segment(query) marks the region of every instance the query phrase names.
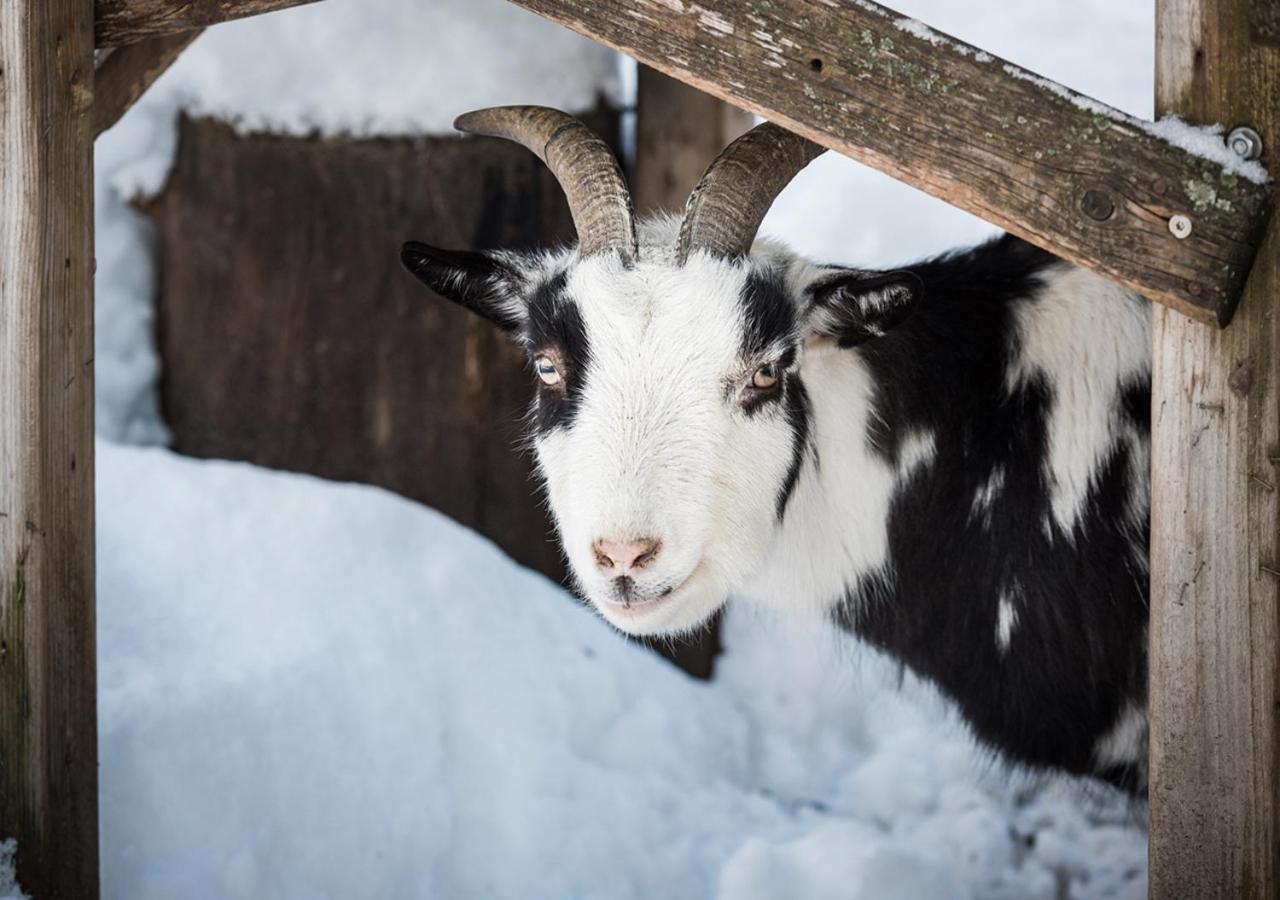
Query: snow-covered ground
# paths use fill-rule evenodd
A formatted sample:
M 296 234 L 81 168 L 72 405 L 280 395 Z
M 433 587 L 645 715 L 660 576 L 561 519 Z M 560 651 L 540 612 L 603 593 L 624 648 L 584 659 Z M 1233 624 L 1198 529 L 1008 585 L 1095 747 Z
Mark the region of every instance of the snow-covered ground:
M 103 881 L 106 898 L 547 897 L 1060 898 L 1145 897 L 1146 841 L 1140 818 L 1119 796 L 1094 786 L 1013 774 L 974 746 L 943 699 L 870 651 L 819 627 L 730 614 L 715 682 L 696 684 L 618 635 L 544 579 L 516 567 L 490 544 L 431 511 L 380 491 L 224 463 L 187 461 L 157 447 L 166 437 L 155 407 L 149 234 L 126 200 L 159 187 L 171 162 L 178 109 L 219 114 L 250 128 L 365 134 L 444 132 L 456 112 L 492 103 L 541 102 L 575 109 L 618 91 L 612 54 L 497 0 L 333 0 L 210 30 L 97 147 L 98 552 Z M 1153 11 L 1149 0 L 898 0 L 897 10 L 1140 117 L 1151 113 Z M 983 238 L 990 226 L 831 153 L 804 171 L 772 210 L 763 230 L 822 260 L 887 266 Z M 0 900 L 16 898 L 7 845 L 0 843 Z
M 715 683 L 696 683 L 620 636 L 545 580 L 514 565 L 488 542 L 427 509 L 379 490 L 100 442 L 98 462 L 103 891 L 110 898 L 482 897 L 487 898 L 1029 898 L 1145 896 L 1145 842 L 1120 798 L 1073 783 L 1038 789 L 990 764 L 935 695 L 881 660 L 823 630 L 732 618 Z

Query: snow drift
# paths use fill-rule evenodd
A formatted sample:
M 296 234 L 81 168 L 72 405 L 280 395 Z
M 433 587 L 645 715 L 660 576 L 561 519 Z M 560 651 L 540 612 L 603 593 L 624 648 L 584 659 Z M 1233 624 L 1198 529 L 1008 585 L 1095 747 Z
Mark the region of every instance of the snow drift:
M 625 640 L 557 587 L 508 561 L 493 545 L 437 514 L 383 491 L 99 442 L 99 619 L 103 890 L 108 898 L 534 897 L 777 897 L 1056 898 L 1061 883 L 1079 896 L 1145 896 L 1145 840 L 1120 797 L 1065 783 L 1042 788 L 991 766 L 935 696 L 882 660 L 823 629 L 733 618 L 717 682 L 697 683 Z

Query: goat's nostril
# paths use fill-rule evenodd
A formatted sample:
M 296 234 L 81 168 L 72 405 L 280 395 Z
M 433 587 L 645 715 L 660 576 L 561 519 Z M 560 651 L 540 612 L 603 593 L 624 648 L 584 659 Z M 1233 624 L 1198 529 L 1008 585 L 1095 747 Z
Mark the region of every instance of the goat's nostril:
M 593 542 L 592 547 L 597 565 L 604 571 L 616 571 L 623 575 L 643 568 L 653 562 L 662 547 L 656 539 L 648 538 L 626 541 L 615 541 L 601 538 Z

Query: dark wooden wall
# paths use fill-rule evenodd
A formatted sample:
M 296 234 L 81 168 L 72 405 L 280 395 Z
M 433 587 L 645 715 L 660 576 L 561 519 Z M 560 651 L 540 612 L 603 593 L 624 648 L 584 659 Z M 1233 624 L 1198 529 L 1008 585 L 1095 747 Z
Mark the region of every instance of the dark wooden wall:
M 518 450 L 521 417 L 531 392 L 523 355 L 485 322 L 430 294 L 398 264 L 399 245 L 410 237 L 450 247 L 519 247 L 572 238 L 572 224 L 559 187 L 537 158 L 520 147 L 492 139 L 319 140 L 264 135 L 242 136 L 217 121 L 183 119 L 176 167 L 162 194 L 146 208 L 155 224 L 159 265 L 158 342 L 162 358 L 161 405 L 177 451 L 192 456 L 247 460 L 260 465 L 381 486 L 429 505 L 490 537 L 517 560 L 558 580 L 564 572 L 550 522 L 542 509 L 529 454 Z M 601 112 L 594 123 L 609 132 L 617 116 Z

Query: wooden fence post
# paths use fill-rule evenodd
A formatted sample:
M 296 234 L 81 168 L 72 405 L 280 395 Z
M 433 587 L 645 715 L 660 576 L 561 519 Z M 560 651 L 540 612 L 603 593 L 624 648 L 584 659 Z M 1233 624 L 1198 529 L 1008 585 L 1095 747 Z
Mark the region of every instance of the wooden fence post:
M 93 196 L 92 173 L 93 0 L 0 0 L 0 837 L 18 840 L 18 877 L 26 893 L 40 900 L 77 900 L 98 896 L 93 477 Z
M 1206 328 L 1160 306 L 1154 307 L 1151 670 L 1151 809 L 1150 888 L 1152 898 L 1275 897 L 1280 889 L 1280 835 L 1278 819 L 1278 618 L 1280 614 L 1280 328 L 1280 228 L 1273 222 L 1232 325 L 1222 331 Z M 1263 138 L 1264 160 L 1275 174 L 1280 162 L 1280 13 L 1270 0 L 1157 0 L 1157 112 L 1179 114 L 1191 121 L 1252 126 Z

